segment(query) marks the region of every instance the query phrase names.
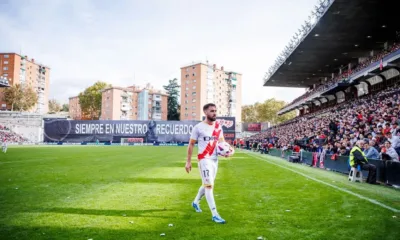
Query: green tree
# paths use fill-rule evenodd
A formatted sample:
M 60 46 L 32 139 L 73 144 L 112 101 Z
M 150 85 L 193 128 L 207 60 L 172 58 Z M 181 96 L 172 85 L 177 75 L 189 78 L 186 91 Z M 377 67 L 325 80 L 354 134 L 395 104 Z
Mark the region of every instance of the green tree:
M 60 111 L 67 112 L 69 111 L 69 104 L 63 104 L 62 106 L 62 110 Z
M 282 109 L 287 103 L 283 101 L 279 101 L 273 98 L 268 99 L 262 103 L 258 103 L 258 102 L 253 105 L 242 106 L 242 122 L 269 122 L 273 125 L 279 124 L 295 117 L 296 113 L 293 111 L 280 116 L 277 115 L 278 111 Z
M 242 106 L 242 122 L 258 122 L 258 118 L 256 110 L 256 104 L 259 104 L 257 103 L 253 105 L 248 105 Z
M 93 85 L 85 89 L 85 91 L 80 93 L 78 97 L 79 97 L 79 103 L 82 111 L 84 115 L 88 115 L 91 120 L 97 120 L 100 118 L 101 108 L 102 96 L 102 92 L 105 88 L 110 87 L 111 87 L 111 85 L 104 82 L 98 81 Z
M 61 106 L 59 102 L 55 99 L 51 99 L 51 101 L 50 99 L 48 103 L 49 109 L 49 113 L 55 113 L 60 111 L 61 110 Z
M 19 84 L 16 84 L 4 90 L 3 100 L 8 104 L 6 105 L 11 105 L 11 111 L 22 111 L 31 109 L 37 102 L 38 98 L 36 92 L 30 87 L 23 87 Z
M 25 87 L 27 88 L 23 88 L 23 95 L 24 93 L 23 100 L 21 106 L 21 110 L 28 110 L 35 106 L 35 103 L 36 105 L 38 101 L 38 97 L 36 92 L 30 87 Z
M 163 86 L 163 87 L 168 93 L 169 94 L 168 99 L 168 115 L 167 119 L 170 120 L 179 120 L 180 118 L 180 113 L 179 111 L 180 107 L 178 102 L 180 85 L 178 84 L 178 80 L 175 78 L 171 80 L 170 79 L 168 85 Z

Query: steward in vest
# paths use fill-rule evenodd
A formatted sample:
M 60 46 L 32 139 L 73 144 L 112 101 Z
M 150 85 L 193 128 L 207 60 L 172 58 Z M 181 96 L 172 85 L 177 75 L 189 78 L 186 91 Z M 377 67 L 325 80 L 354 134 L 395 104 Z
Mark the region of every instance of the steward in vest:
M 364 153 L 361 149 L 364 145 L 364 141 L 360 140 L 358 141 L 357 141 L 355 146 L 351 149 L 350 154 L 350 163 L 351 167 L 357 168 L 357 165 L 361 165 L 360 166 L 362 170 L 367 170 L 369 171 L 367 181 L 367 183 L 374 184 L 376 184 L 376 166 L 372 164 L 368 163 L 368 159 L 366 157 Z

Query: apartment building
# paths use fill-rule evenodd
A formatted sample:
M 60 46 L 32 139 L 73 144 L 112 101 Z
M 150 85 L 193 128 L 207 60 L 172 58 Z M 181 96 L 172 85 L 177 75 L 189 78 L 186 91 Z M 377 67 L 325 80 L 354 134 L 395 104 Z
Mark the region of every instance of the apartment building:
M 50 68 L 42 64 L 38 63 L 32 58 L 28 58 L 28 56 L 24 56 L 14 53 L 0 53 L 0 76 L 8 79 L 10 85 L 21 84 L 21 85 L 33 88 L 36 92 L 38 96 L 38 100 L 36 105 L 31 109 L 27 111 L 42 114 L 48 113 L 49 83 L 50 85 Z M 0 108 L 3 110 L 10 110 L 11 106 L 7 105 L 3 100 L 3 90 L 0 90 Z
M 79 98 L 78 96 L 74 96 L 69 98 L 69 117 L 74 120 L 79 120 L 83 119 L 82 116 L 82 111 L 79 102 Z
M 167 120 L 168 94 L 164 91 L 155 89 L 149 83 L 146 86 L 142 87 L 134 85 L 125 88 L 119 87 L 112 87 L 104 89 L 102 93 L 102 104 L 100 120 Z M 72 97 L 70 100 L 69 110 L 71 119 L 82 119 L 83 115 L 79 103 L 79 97 Z
M 186 65 L 181 68 L 181 120 L 202 120 L 203 115 L 202 107 L 208 103 L 214 103 L 217 107 L 217 116 L 225 116 L 236 117 L 238 123 L 241 121 L 241 117 L 242 97 L 241 93 L 242 85 L 242 74 L 232 71 L 225 70 L 224 67 L 217 68 L 216 64 L 211 64 L 199 62 Z

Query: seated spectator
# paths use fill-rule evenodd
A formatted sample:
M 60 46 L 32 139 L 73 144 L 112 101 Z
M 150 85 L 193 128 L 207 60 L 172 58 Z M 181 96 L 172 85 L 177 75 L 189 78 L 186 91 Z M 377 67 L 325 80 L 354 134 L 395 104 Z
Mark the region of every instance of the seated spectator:
M 388 132 L 387 137 L 391 144 L 391 145 L 397 153 L 399 156 L 400 154 L 400 137 L 395 135 L 394 136 L 392 132 Z
M 357 168 L 357 165 L 360 165 L 361 169 L 364 170 L 368 170 L 369 172 L 367 180 L 367 182 L 371 184 L 375 184 L 376 182 L 376 166 L 372 164 L 368 163 L 368 160 L 364 153 L 362 152 L 361 148 L 363 148 L 364 144 L 363 140 L 359 140 L 352 149 L 350 153 L 350 166 L 356 168 Z
M 386 141 L 384 146 L 381 151 L 382 160 L 386 160 L 399 161 L 399 156 L 395 150 L 391 145 L 392 144 L 388 141 Z
M 380 159 L 380 155 L 379 153 L 374 146 L 375 146 L 375 141 L 371 140 L 370 142 L 365 144 L 364 146 L 365 148 L 364 152 L 367 158 L 370 159 Z
M 340 151 L 339 155 L 342 156 L 349 156 L 350 154 L 349 150 L 345 147 L 343 145 L 341 148 L 340 146 Z

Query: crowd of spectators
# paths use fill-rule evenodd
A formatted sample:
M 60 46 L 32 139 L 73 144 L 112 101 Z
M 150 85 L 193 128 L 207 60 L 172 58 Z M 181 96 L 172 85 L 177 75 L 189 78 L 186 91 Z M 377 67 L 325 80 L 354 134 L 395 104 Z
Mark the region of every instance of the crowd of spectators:
M 305 99 L 315 93 L 327 90 L 328 89 L 335 84 L 341 82 L 346 82 L 351 75 L 356 73 L 367 67 L 371 64 L 379 61 L 388 55 L 400 49 L 400 43 L 394 43 L 393 45 L 386 50 L 384 50 L 373 56 L 361 62 L 354 68 L 350 70 L 346 71 L 344 71 L 329 81 L 322 83 L 311 90 L 292 101 L 289 105 L 293 104 L 301 100 Z
M 308 151 L 321 151 L 324 147 L 329 154 L 348 155 L 351 149 L 358 140 L 363 140 L 366 142 L 365 149 L 363 149 L 369 158 L 392 160 L 399 161 L 400 149 L 400 86 L 396 85 L 387 89 L 375 94 L 363 97 L 351 102 L 345 102 L 340 105 L 311 114 L 304 117 L 298 117 L 290 121 L 246 139 L 251 144 L 254 142 L 266 142 L 271 143 L 277 148 L 291 148 L 296 145 Z
M 7 127 L 2 125 L 0 125 L 0 142 L 15 143 L 20 143 L 27 142 L 27 139 L 19 135 L 12 131 Z

